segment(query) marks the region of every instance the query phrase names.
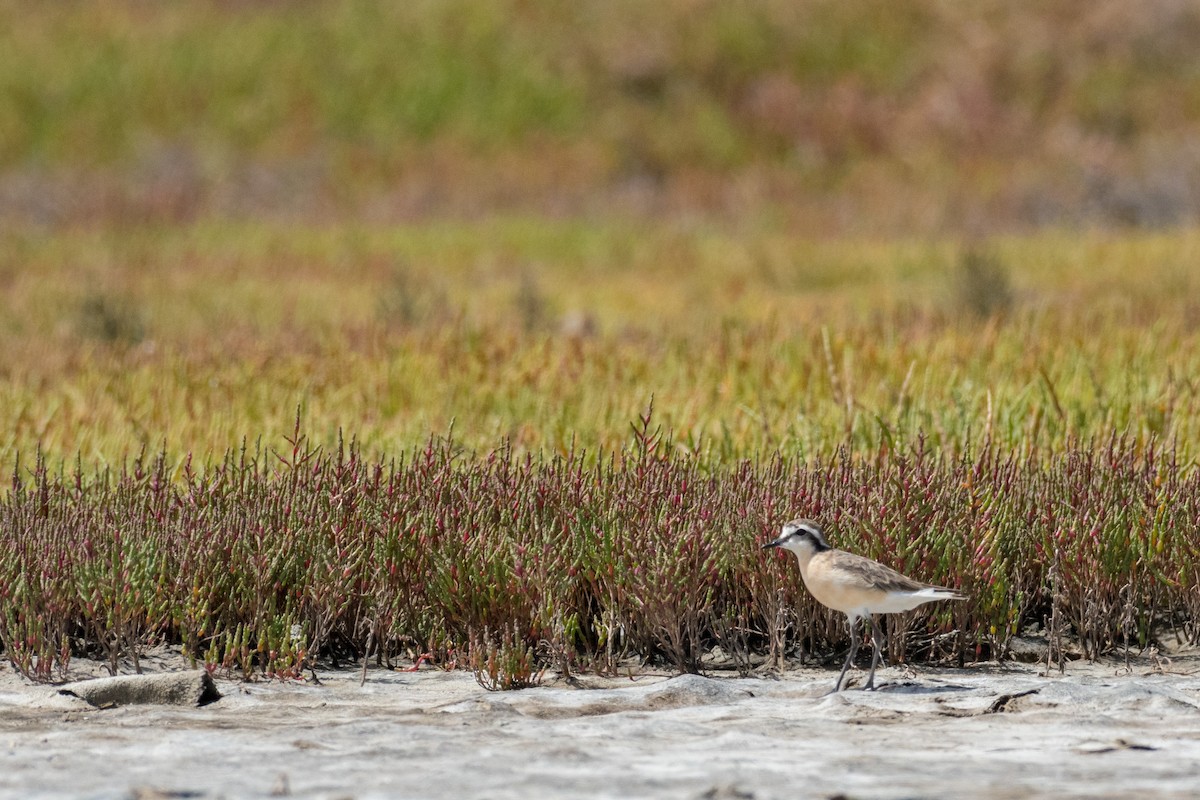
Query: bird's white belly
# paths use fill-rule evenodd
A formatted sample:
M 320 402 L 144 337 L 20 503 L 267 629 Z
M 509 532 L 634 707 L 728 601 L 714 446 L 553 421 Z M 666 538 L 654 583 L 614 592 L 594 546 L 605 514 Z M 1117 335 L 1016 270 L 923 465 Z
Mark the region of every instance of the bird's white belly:
M 865 589 L 834 581 L 806 580 L 806 586 L 817 601 L 829 608 L 854 616 L 862 616 L 868 613 L 878 613 L 867 609 L 874 608 L 886 600 L 885 593 L 878 590 Z
M 882 597 L 870 607 L 867 613 L 898 613 L 911 610 L 936 598 L 923 596 L 916 593 L 903 593 L 893 592 L 891 593 L 883 593 Z
M 823 605 L 851 616 L 859 617 L 881 613 L 898 613 L 911 610 L 925 603 L 938 599 L 938 595 L 927 589 L 914 592 L 885 591 L 880 589 L 863 587 L 848 581 L 830 580 L 824 575 L 805 576 L 806 586 L 812 595 Z

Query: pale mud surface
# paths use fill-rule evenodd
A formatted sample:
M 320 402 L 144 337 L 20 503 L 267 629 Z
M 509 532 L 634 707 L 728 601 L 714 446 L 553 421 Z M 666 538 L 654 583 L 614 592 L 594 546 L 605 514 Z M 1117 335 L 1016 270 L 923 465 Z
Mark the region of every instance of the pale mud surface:
M 312 798 L 712 798 L 855 798 L 1200 797 L 1200 657 L 1179 655 L 1169 663 L 1137 661 L 1127 674 L 1122 662 L 1068 664 L 1065 677 L 1036 665 L 981 665 L 965 669 L 882 669 L 883 690 L 827 695 L 837 671 L 799 668 L 777 677 L 739 678 L 730 675 L 581 679 L 582 689 L 558 680 L 540 688 L 506 693 L 484 692 L 467 671 L 445 672 L 430 667 L 411 673 L 373 669 L 361 688 L 357 670 L 318 672 L 322 684 L 217 680 L 224 699 L 205 707 L 131 706 L 99 710 L 0 668 L 0 796 L 28 798 L 243 798 L 281 796 Z M 158 669 L 185 666 L 162 658 L 152 663 Z

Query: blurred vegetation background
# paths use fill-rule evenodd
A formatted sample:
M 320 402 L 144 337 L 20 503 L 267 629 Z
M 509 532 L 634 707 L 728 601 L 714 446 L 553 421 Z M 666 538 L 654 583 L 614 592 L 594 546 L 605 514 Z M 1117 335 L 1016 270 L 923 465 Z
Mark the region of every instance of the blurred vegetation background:
M 806 233 L 976 232 L 1044 224 L 1172 224 L 1195 219 L 1200 198 L 1200 7 L 1184 0 L 1008 2 L 769 0 L 729 4 L 720 0 L 548 0 L 418 0 L 396 3 L 362 0 L 55 3 L 3 0 L 0 14 L 0 215 L 9 220 L 177 223 L 203 217 L 391 220 L 489 214 L 672 216 L 688 213 L 728 221 L 771 215 Z
M 330 445 L 340 428 L 375 451 L 396 452 L 451 428 L 466 446 L 486 450 L 507 437 L 520 449 L 620 446 L 650 399 L 682 449 L 721 461 L 779 450 L 807 456 L 904 448 L 922 432 L 953 453 L 987 435 L 1014 447 L 1057 447 L 1118 433 L 1175 439 L 1189 458 L 1200 439 L 1195 390 L 1200 312 L 1195 224 L 1200 204 L 1200 5 L 1176 0 L 1020 2 L 721 0 L 516 0 L 105 2 L 0 0 L 0 422 L 2 458 L 43 448 L 52 460 L 115 461 L 144 447 L 209 454 L 291 430 L 298 407 L 314 440 Z

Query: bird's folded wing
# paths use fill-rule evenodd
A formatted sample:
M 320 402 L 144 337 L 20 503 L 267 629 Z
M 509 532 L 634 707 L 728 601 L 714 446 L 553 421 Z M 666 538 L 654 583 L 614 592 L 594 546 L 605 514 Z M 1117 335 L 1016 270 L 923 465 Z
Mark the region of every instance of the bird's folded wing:
M 884 565 L 870 559 L 843 551 L 835 551 L 834 556 L 834 568 L 845 575 L 851 581 L 865 589 L 869 588 L 886 592 L 916 592 L 931 586 L 914 580 Z

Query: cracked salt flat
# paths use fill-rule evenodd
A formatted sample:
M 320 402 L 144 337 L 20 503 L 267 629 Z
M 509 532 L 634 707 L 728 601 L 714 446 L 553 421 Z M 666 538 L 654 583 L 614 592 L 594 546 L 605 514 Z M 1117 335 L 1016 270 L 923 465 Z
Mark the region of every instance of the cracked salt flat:
M 1192 797 L 1200 790 L 1200 677 L 1192 674 L 1115 674 L 1114 665 L 1074 663 L 1063 678 L 1025 665 L 925 671 L 916 679 L 883 669 L 884 691 L 828 694 L 834 674 L 812 669 L 789 671 L 778 679 L 691 676 L 581 680 L 590 688 L 571 688 L 563 682 L 519 692 L 485 693 L 467 673 L 371 671 L 363 687 L 357 671 L 321 673 L 322 685 L 217 682 L 225 698 L 205 708 L 133 706 L 98 711 L 0 670 L 0 797 L 93 798 L 172 797 L 267 797 L 286 788 L 294 798 L 680 798 L 937 797 L 1125 797 L 1133 795 Z M 1176 660 L 1180 673 L 1198 665 Z M 1000 700 L 1004 709 L 987 713 Z

